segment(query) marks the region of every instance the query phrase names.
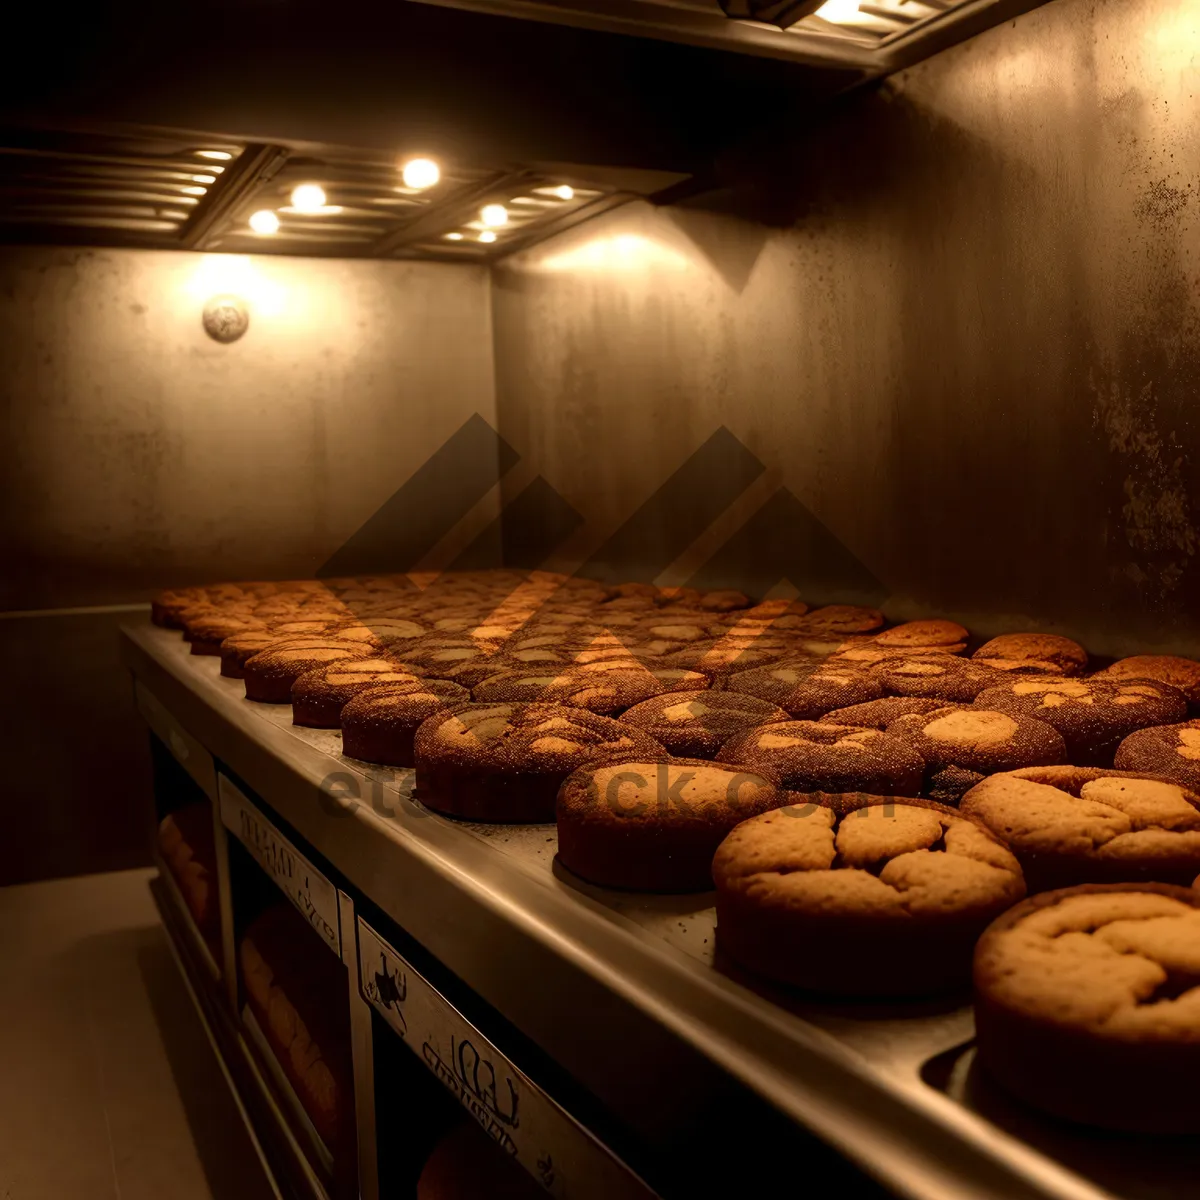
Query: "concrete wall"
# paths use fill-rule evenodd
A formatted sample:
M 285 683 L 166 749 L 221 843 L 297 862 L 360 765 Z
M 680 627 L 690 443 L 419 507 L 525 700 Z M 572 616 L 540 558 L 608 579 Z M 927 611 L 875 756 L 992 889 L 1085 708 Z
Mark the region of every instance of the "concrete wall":
M 125 867 L 147 861 L 150 825 L 145 734 L 133 711 L 131 685 L 117 657 L 118 625 L 128 614 L 88 610 L 145 601 L 160 586 L 218 579 L 310 576 L 475 412 L 495 424 L 488 282 L 482 267 L 27 247 L 0 251 L 0 406 L 9 449 L 0 483 L 0 646 L 7 676 L 1 715 L 11 756 L 5 784 L 12 817 L 0 858 L 0 883 Z M 251 326 L 241 341 L 223 346 L 206 336 L 200 320 L 205 300 L 223 291 L 243 295 L 251 305 Z M 469 515 L 461 538 L 495 514 L 486 498 Z
M 1200 6 L 1192 0 L 1059 0 L 897 76 L 766 160 L 742 165 L 735 186 L 702 209 L 627 208 L 506 262 L 493 279 L 501 431 L 588 520 L 564 557 L 584 558 L 722 424 L 761 461 L 766 471 L 693 553 L 663 577 L 687 578 L 764 499 L 784 487 L 878 579 L 896 614 L 949 613 L 982 631 L 1023 626 L 1072 631 L 1101 653 L 1151 645 L 1200 652 L 1197 500 L 1200 352 L 1200 95 L 1194 88 L 1200 39 Z M 837 590 L 813 560 L 807 578 L 792 578 L 802 595 Z

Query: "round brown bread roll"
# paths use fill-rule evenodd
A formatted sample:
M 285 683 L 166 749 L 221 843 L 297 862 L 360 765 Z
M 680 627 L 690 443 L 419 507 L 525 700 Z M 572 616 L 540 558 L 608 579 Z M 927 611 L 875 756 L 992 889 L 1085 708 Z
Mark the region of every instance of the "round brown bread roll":
M 265 631 L 267 627 L 264 621 L 252 616 L 243 615 L 207 618 L 196 622 L 191 626 L 190 654 L 201 656 L 219 656 L 222 643 L 226 638 L 244 633 Z
M 448 679 L 469 689 L 491 676 L 505 669 L 504 663 L 500 661 L 497 644 L 467 638 L 434 638 L 424 639 L 416 645 L 404 647 L 404 660 L 428 677 Z
M 969 635 L 967 629 L 956 622 L 940 619 L 912 620 L 874 635 L 875 645 L 886 648 L 939 650 L 944 653 L 960 653 L 964 648 Z
M 341 710 L 340 717 L 344 754 L 362 761 L 398 767 L 412 767 L 414 763 L 413 744 L 416 730 L 426 719 L 447 708 L 469 702 L 470 692 L 451 681 L 412 676 L 408 681 L 370 686 L 357 693 Z
M 546 1193 L 513 1157 L 507 1154 L 483 1132 L 474 1120 L 463 1120 L 438 1142 L 427 1160 L 416 1185 L 415 1200 L 545 1200 Z
M 763 635 L 756 637 L 738 638 L 731 636 L 691 645 L 668 655 L 665 660 L 672 666 L 698 671 L 715 680 L 722 680 L 735 673 L 776 664 L 797 657 L 795 641 Z
M 386 657 L 375 657 L 331 663 L 300 675 L 292 684 L 291 693 L 294 725 L 318 728 L 339 728 L 341 710 L 356 694 L 373 685 L 397 683 L 406 684 L 417 677 L 405 664 Z
M 712 857 L 723 839 L 740 822 L 784 803 L 786 795 L 764 776 L 698 759 L 647 760 L 622 758 L 621 762 L 580 768 L 563 783 L 557 798 L 558 860 L 579 877 L 602 886 L 649 892 L 705 891 L 712 887 Z
M 1093 678 L 1108 678 L 1120 680 L 1147 679 L 1167 684 L 1178 689 L 1192 706 L 1200 705 L 1200 662 L 1180 657 L 1147 655 L 1127 657 L 1116 662 L 1096 674 Z
M 1150 1134 L 1200 1134 L 1200 891 L 1156 884 L 1087 885 L 1035 895 L 1004 914 L 980 937 L 974 958 L 976 1050 L 981 1067 L 1012 1094 L 1033 1107 L 1067 1120 L 1114 1130 Z
M 828 605 L 803 613 L 788 612 L 775 620 L 775 628 L 782 630 L 793 630 L 802 634 L 843 634 L 868 633 L 881 628 L 885 622 L 884 615 L 874 608 L 845 605 Z
M 870 669 L 889 695 L 934 698 L 949 703 L 970 703 L 985 689 L 1004 681 L 1004 676 L 988 666 L 947 653 L 901 655 L 881 660 Z
M 751 605 L 751 599 L 741 592 L 733 589 L 719 589 L 701 593 L 693 602 L 696 608 L 703 611 L 720 613 L 733 612 L 746 609 Z
M 1193 790 L 1200 791 L 1200 719 L 1179 723 L 1145 728 L 1135 731 L 1121 741 L 1114 758 L 1114 765 L 1119 769 L 1150 773 L 1169 779 Z
M 995 775 L 972 788 L 963 799 L 960 810 L 982 821 L 1009 846 L 1022 865 L 1031 892 L 1088 883 L 1125 882 L 1162 882 L 1187 886 L 1200 869 L 1200 794 L 1166 780 L 1113 769 L 1050 765 Z
M 302 645 L 286 644 L 269 647 L 247 659 L 242 667 L 246 699 L 268 703 L 290 703 L 292 685 L 301 674 L 336 662 L 371 658 L 371 650 L 363 646 L 332 639 L 312 639 L 310 643 Z
M 1070 639 L 1056 635 L 1029 633 L 1001 635 L 988 641 L 973 654 L 973 659 L 996 670 L 1018 673 L 1072 676 L 1081 674 L 1087 669 L 1088 657 L 1083 647 Z
M 720 844 L 712 868 L 717 890 L 717 948 L 748 970 L 776 981 L 827 994 L 901 997 L 934 994 L 967 985 L 974 942 L 990 921 L 1024 896 L 1025 888 L 1017 862 L 1003 844 L 979 824 L 942 805 L 888 796 L 811 796 L 811 803 L 781 808 L 743 822 Z
M 352 637 L 369 642 L 378 648 L 388 648 L 397 653 L 402 653 L 406 646 L 427 635 L 427 630 L 415 621 L 396 617 L 372 616 L 361 616 L 339 632 L 338 637 Z
M 944 706 L 941 700 L 917 697 L 893 696 L 833 710 L 819 719 L 821 723 L 885 730 L 887 726 L 901 716 L 914 713 L 923 714 Z
M 1170 686 L 1148 680 L 1124 682 L 1096 678 L 1087 680 L 1044 676 L 1019 676 L 1004 684 L 984 691 L 976 699 L 975 706 L 1030 716 L 1053 726 L 1063 735 L 1070 761 L 1078 765 L 1110 766 L 1121 740 L 1137 729 L 1181 721 L 1186 717 L 1187 704 L 1182 694 Z
M 752 696 L 727 691 L 689 690 L 657 696 L 634 705 L 621 715 L 621 722 L 642 730 L 662 745 L 673 755 L 691 759 L 712 759 L 729 739 L 738 733 L 763 723 L 788 721 L 789 715 L 777 706 Z
M 226 638 L 220 645 L 221 675 L 231 678 L 240 679 L 244 677 L 243 669 L 245 661 L 268 648 L 281 644 L 287 640 L 274 632 L 264 630 L 236 634 Z
M 909 745 L 926 763 L 925 786 L 927 793 L 944 803 L 956 804 L 966 790 L 987 775 L 1023 767 L 1062 763 L 1066 758 L 1066 746 L 1061 735 L 1048 724 L 1023 715 L 963 706 L 947 706 L 922 714 L 910 714 L 900 717 L 886 728 L 888 735 Z
M 729 676 L 726 685 L 728 689 L 757 697 L 782 708 L 797 719 L 816 719 L 834 709 L 881 698 L 883 694 L 882 684 L 866 672 L 847 668 L 830 667 L 818 661 L 794 659 L 767 667 L 741 672 Z
M 673 668 L 655 668 L 636 661 L 603 660 L 585 665 L 578 665 L 556 674 L 531 674 L 527 671 L 513 671 L 490 677 L 473 689 L 472 698 L 479 702 L 507 701 L 522 702 L 542 701 L 579 707 L 606 716 L 617 716 L 642 701 L 661 694 L 699 689 L 707 685 L 708 679 L 699 673 Z
M 532 703 L 465 704 L 430 718 L 420 726 L 413 741 L 416 775 L 413 795 L 429 808 L 465 819 L 500 823 L 554 821 L 556 795 L 561 782 L 578 767 L 613 755 L 666 757 L 666 751 L 642 731 L 584 710 L 563 705 Z
M 903 742 L 875 729 L 847 727 L 808 721 L 789 721 L 760 725 L 733 736 L 718 752 L 715 759 L 776 777 L 784 788 L 800 792 L 868 792 L 877 794 L 917 796 L 925 767 L 923 758 Z

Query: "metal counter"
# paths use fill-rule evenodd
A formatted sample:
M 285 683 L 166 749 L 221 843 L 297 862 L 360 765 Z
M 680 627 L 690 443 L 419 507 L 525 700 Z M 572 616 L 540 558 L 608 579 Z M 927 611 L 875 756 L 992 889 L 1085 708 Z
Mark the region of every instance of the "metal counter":
M 171 721 L 253 789 L 342 876 L 349 891 L 366 898 L 608 1108 L 649 1147 L 690 1147 L 715 1112 L 735 1114 L 739 1098 L 776 1110 L 822 1139 L 893 1191 L 922 1200 L 959 1200 L 963 1197 L 1150 1200 L 1186 1194 L 1200 1173 L 1200 1153 L 1178 1142 L 1150 1143 L 1055 1126 L 997 1095 L 972 1066 L 970 1007 L 806 1005 L 743 977 L 715 958 L 712 896 L 638 896 L 588 886 L 557 865 L 554 826 L 492 826 L 454 822 L 428 812 L 410 798 L 411 772 L 374 767 L 342 756 L 340 733 L 291 726 L 291 708 L 247 702 L 241 681 L 222 678 L 216 658 L 190 656 L 179 634 L 142 622 L 125 628 L 122 652 L 138 683 L 157 702 L 156 723 Z

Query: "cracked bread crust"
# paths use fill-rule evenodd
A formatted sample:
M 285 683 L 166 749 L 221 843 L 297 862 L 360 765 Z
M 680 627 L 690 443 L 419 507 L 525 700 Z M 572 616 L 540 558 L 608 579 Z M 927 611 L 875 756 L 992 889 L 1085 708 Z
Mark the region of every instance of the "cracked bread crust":
M 1200 870 L 1200 795 L 1163 777 L 1112 769 L 1056 766 L 1026 769 L 993 776 L 972 788 L 962 800 L 962 811 L 982 821 L 1009 846 L 1022 865 L 1031 889 L 1039 891 L 1088 883 L 1127 882 L 1160 882 L 1187 886 Z
M 622 722 L 633 726 L 652 736 L 673 755 L 691 759 L 712 759 L 724 743 L 738 733 L 764 723 L 786 721 L 790 718 L 785 711 L 767 701 L 735 692 L 689 690 L 648 699 L 628 709 L 620 718 Z
M 834 667 L 809 659 L 793 659 L 770 666 L 731 674 L 726 683 L 726 689 L 751 695 L 783 708 L 796 719 L 814 720 L 834 709 L 878 699 L 883 695 L 882 684 L 868 673 L 848 667 Z
M 456 706 L 423 722 L 414 737 L 415 778 L 413 796 L 434 810 L 469 820 L 501 823 L 554 821 L 557 790 L 566 777 L 582 765 L 616 756 L 645 756 L 666 759 L 666 750 L 642 731 L 580 708 L 548 703 L 473 703 Z
M 1036 895 L 1003 915 L 980 937 L 974 960 L 976 1026 L 979 1063 L 1007 1090 L 1030 1105 L 1071 1121 L 1122 1131 L 1159 1134 L 1200 1133 L 1200 899 L 1197 890 L 1158 884 L 1085 885 Z
M 989 640 L 974 653 L 973 660 L 1002 672 L 1072 676 L 1083 674 L 1088 664 L 1088 655 L 1080 644 L 1070 639 L 1056 635 L 1032 633 L 1016 633 L 1003 635 Z
M 960 768 L 983 776 L 1022 767 L 1062 763 L 1067 755 L 1063 738 L 1049 725 L 1026 716 L 967 706 L 948 705 L 923 714 L 910 714 L 900 717 L 887 727 L 887 734 L 910 746 L 924 759 L 930 776 L 948 768 Z
M 767 773 L 779 779 L 784 788 L 800 792 L 868 792 L 873 794 L 917 796 L 926 764 L 921 757 L 903 742 L 877 730 L 807 721 L 788 721 L 761 725 L 731 737 L 719 750 L 716 760 Z
M 603 886 L 649 892 L 685 892 L 709 890 L 713 885 L 711 871 L 714 852 L 727 834 L 742 821 L 785 803 L 788 796 L 765 776 L 701 759 L 674 759 L 660 761 L 623 757 L 619 763 L 579 768 L 562 784 L 557 799 L 558 861 L 581 878 Z
M 967 985 L 974 941 L 991 920 L 1026 895 L 1020 867 L 1009 851 L 985 827 L 940 804 L 900 797 L 813 794 L 807 804 L 779 808 L 741 823 L 722 843 L 713 860 L 713 877 L 717 887 L 717 947 L 753 973 L 814 992 L 839 995 L 898 996 L 930 995 Z
M 1181 721 L 1187 716 L 1187 703 L 1182 693 L 1170 686 L 1151 680 L 1124 681 L 1095 677 L 1085 680 L 1056 676 L 1021 676 L 994 688 L 985 689 L 975 700 L 976 707 L 1029 716 L 1053 726 L 1062 734 L 1071 761 L 1079 765 L 1110 766 L 1120 742 L 1137 729 Z

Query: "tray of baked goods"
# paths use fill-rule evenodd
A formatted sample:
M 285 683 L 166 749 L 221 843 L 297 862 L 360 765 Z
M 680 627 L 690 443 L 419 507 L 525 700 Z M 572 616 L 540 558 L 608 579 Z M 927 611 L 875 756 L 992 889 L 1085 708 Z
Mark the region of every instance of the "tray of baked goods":
M 129 662 L 143 684 L 370 899 L 613 1106 L 674 1103 L 680 1128 L 696 1118 L 687 1091 L 668 1097 L 661 1077 L 613 1080 L 625 1040 L 661 1037 L 663 1056 L 688 1051 L 826 1140 L 900 1194 L 1152 1198 L 1187 1194 L 1200 1166 L 1200 820 L 1200 662 L 1164 655 L 1098 661 L 1066 636 L 1018 632 L 982 640 L 947 619 L 889 623 L 875 610 L 630 585 L 614 587 L 543 573 L 484 573 L 229 585 L 164 593 L 148 626 L 127 630 Z M 571 1036 L 571 1013 L 602 996 L 614 1038 Z M 513 984 L 512 953 L 561 1004 L 536 1003 Z M 677 1126 L 636 1114 L 630 1120 L 668 1145 Z

